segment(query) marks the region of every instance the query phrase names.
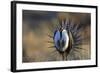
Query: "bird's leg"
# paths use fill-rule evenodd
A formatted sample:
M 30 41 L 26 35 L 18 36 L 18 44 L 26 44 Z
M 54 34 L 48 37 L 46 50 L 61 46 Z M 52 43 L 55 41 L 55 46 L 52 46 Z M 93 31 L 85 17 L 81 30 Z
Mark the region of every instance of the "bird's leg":
M 67 58 L 68 54 L 66 52 L 65 54 L 65 60 L 67 60 Z
M 62 60 L 64 60 L 62 61 L 67 60 L 67 58 L 68 54 L 65 52 L 61 54 L 62 56 Z
M 64 62 L 65 58 L 64 53 L 60 54 L 62 55 L 62 59 Z

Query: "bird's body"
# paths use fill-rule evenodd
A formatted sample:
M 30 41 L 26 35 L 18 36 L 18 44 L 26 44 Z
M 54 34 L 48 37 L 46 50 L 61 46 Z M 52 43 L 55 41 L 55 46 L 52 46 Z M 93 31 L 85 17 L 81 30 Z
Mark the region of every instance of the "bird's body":
M 71 35 L 70 31 L 69 31 L 65 29 L 60 29 L 62 30 L 57 30 L 54 32 L 54 36 L 53 40 L 54 38 L 54 43 L 57 50 L 63 57 L 64 60 L 66 58 L 64 56 L 68 54 L 71 49 L 72 41 Z
M 81 37 L 83 36 L 79 34 L 79 31 L 83 29 L 81 27 L 74 24 L 70 23 L 70 21 L 68 22 L 65 20 L 62 21 L 58 23 L 61 24 L 59 26 L 54 32 L 53 38 L 54 44 L 54 46 L 59 54 L 62 55 L 62 60 L 67 60 L 67 57 L 72 49 L 81 49 L 79 46 L 81 43 L 83 39 Z

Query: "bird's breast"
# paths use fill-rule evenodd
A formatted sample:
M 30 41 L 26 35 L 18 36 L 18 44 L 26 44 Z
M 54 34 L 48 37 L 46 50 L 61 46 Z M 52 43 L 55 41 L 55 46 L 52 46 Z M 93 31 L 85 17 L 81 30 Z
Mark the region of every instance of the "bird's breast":
M 56 30 L 58 31 L 55 31 L 54 38 L 54 42 L 55 46 L 58 51 L 63 52 L 68 48 L 69 44 L 69 39 L 70 41 L 68 31 L 65 29 L 61 30 L 63 31 Z

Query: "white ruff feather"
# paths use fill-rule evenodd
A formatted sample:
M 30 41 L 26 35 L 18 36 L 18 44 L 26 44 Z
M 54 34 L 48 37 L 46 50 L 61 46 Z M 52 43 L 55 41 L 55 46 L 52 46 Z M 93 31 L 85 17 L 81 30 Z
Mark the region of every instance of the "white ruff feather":
M 63 51 L 64 51 L 68 48 L 69 42 L 69 38 L 67 30 L 64 29 L 62 32 L 62 39 L 60 36 L 60 31 L 58 30 L 55 35 L 54 37 L 54 41 L 55 45 L 56 46 L 58 50 Z M 58 40 L 64 40 L 66 42 L 63 44 L 66 44 L 62 47 L 64 48 L 59 48 L 58 43 L 57 45 Z
M 68 47 L 69 43 L 69 39 L 68 32 L 65 30 L 63 30 L 62 33 L 62 40 L 66 41 L 65 44 L 65 45 L 62 49 L 64 52 Z

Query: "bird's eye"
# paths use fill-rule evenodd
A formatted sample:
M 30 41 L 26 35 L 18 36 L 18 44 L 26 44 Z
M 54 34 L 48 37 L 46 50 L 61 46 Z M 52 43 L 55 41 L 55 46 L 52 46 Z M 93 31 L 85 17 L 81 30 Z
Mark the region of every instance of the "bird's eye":
M 59 52 L 63 52 L 68 48 L 69 42 L 69 36 L 67 30 L 63 29 L 62 31 L 57 30 L 56 32 L 55 30 L 54 39 L 54 43 L 56 48 Z

